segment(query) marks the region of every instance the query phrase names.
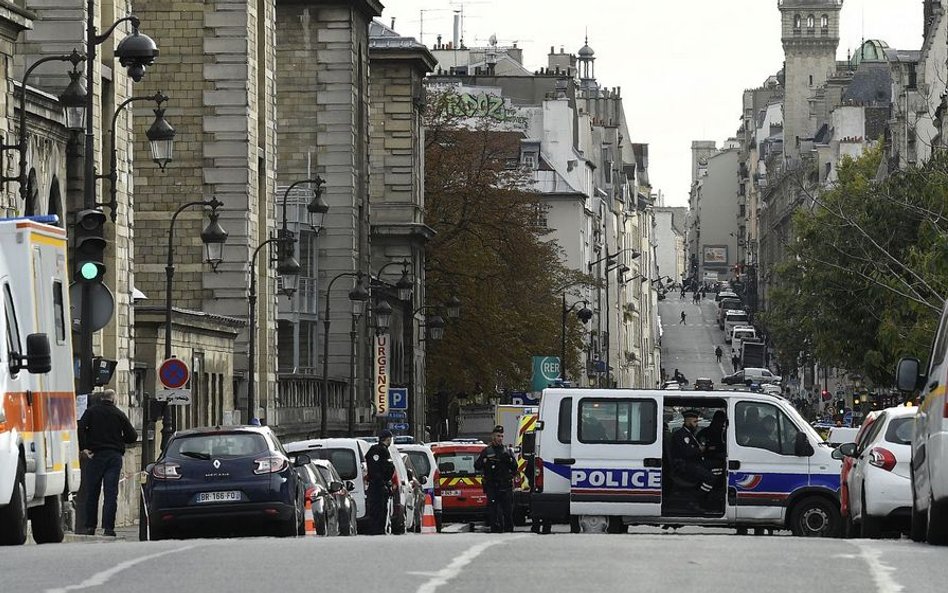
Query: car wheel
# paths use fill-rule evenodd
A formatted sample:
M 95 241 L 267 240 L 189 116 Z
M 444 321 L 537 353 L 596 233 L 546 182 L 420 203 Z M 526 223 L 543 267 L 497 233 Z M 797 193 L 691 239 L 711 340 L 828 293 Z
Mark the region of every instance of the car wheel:
M 794 535 L 801 537 L 835 537 L 840 529 L 840 515 L 838 507 L 825 498 L 813 496 L 802 500 L 793 507 L 790 517 L 790 528 Z
M 294 537 L 298 535 L 300 528 L 302 515 L 299 511 L 298 507 L 294 506 L 294 512 L 293 516 L 278 525 L 277 531 L 279 537 Z
M 595 533 L 599 534 L 607 532 L 609 524 L 608 517 L 595 515 L 584 515 L 579 517 L 580 526 L 583 533 Z
M 59 494 L 44 498 L 44 506 L 32 508 L 30 515 L 32 526 L 33 539 L 39 544 L 46 543 L 58 543 L 64 540 L 63 509 L 62 498 Z
M 443 517 L 441 513 L 435 515 L 436 529 L 437 532 L 440 533 L 442 532 L 443 524 Z
M 149 534 L 148 541 L 158 541 L 162 540 L 169 539 L 169 534 L 167 530 L 163 528 L 158 526 L 151 522 L 149 522 Z
M 882 533 L 880 519 L 869 514 L 867 509 L 865 488 L 863 486 L 861 504 L 862 514 L 860 524 L 860 534 L 862 538 L 877 539 L 881 537 Z
M 403 506 L 398 513 L 391 519 L 391 534 L 400 535 L 406 532 L 407 515 Z
M 10 502 L 4 507 L 0 509 L 0 545 L 21 545 L 25 543 L 27 538 L 28 524 L 25 479 L 25 470 L 24 463 L 21 458 L 18 464 Z
M 933 496 L 928 509 L 926 525 L 926 539 L 929 544 L 936 545 L 944 545 L 948 544 L 948 514 L 946 510 L 947 505 L 943 502 L 936 502 Z
M 914 485 L 915 481 L 914 468 L 911 472 L 912 494 L 912 508 L 910 530 L 910 538 L 915 542 L 921 542 L 925 541 L 927 525 L 927 514 L 918 509 L 917 494 Z

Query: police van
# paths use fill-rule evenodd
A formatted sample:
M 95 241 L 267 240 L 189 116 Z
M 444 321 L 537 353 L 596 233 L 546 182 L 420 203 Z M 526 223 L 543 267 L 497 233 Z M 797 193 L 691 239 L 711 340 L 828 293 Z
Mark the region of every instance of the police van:
M 800 536 L 836 536 L 841 524 L 839 508 L 840 462 L 831 457 L 832 449 L 785 399 L 764 393 L 549 388 L 543 392 L 536 430 L 534 492 L 530 500 L 532 517 L 571 524 L 572 531 L 623 532 L 632 524 L 715 526 L 719 527 L 788 529 Z M 695 409 L 701 414 L 698 436 L 716 412 L 725 414 L 728 421 L 723 436 L 727 451 L 720 457 L 720 475 L 709 493 L 673 467 L 680 467 L 671 450 L 671 435 L 684 424 L 683 411 Z

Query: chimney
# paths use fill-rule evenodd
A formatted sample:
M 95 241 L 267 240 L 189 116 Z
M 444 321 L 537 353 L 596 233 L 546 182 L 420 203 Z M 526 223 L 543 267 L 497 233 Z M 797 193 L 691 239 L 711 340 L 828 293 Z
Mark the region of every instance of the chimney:
M 554 50 L 554 46 L 551 46 L 550 51 L 550 53 L 551 55 L 555 53 Z
M 395 28 L 396 17 L 392 17 L 391 20 L 391 25 L 390 27 L 393 31 Z
M 436 49 L 443 49 L 442 42 L 442 35 L 438 33 L 437 38 L 437 42 Z
M 454 47 L 460 47 L 461 23 L 461 15 L 459 12 L 455 12 L 454 16 L 453 27 L 453 43 Z

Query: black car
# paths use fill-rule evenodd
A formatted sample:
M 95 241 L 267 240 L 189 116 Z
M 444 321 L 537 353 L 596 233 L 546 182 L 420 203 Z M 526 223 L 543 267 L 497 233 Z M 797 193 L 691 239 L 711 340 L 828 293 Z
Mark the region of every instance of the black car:
M 351 536 L 357 534 L 357 511 L 355 502 L 332 463 L 325 460 L 314 460 L 312 464 L 319 472 L 328 485 L 336 503 L 338 518 L 338 530 L 340 536 Z
M 339 535 L 339 514 L 337 502 L 334 494 L 343 488 L 342 482 L 330 483 L 326 481 L 315 463 L 311 462 L 299 467 L 301 477 L 305 485 L 305 496 L 311 504 L 315 530 L 319 536 L 334 536 Z
M 713 381 L 709 378 L 697 378 L 694 383 L 694 390 L 703 391 L 714 391 L 714 385 Z
M 276 436 L 268 427 L 254 426 L 196 428 L 179 432 L 173 435 L 166 448 L 155 463 L 148 466 L 145 488 L 151 540 L 188 535 L 230 535 L 247 532 L 293 536 L 303 533 L 303 502 L 304 488 L 296 467 L 310 463 L 307 455 L 298 455 L 295 462 L 291 461 Z

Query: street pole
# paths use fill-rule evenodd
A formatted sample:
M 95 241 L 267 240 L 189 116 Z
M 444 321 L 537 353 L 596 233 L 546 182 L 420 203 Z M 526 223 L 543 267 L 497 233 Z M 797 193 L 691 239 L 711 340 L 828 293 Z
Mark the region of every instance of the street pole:
M 322 381 L 323 387 L 320 402 L 320 438 L 326 438 L 328 426 L 329 372 L 328 364 L 329 354 L 329 341 L 331 298 L 332 288 L 336 281 L 344 277 L 358 277 L 360 273 L 350 272 L 344 272 L 334 277 L 330 281 L 326 291 L 324 315 L 323 366 Z M 354 393 L 350 390 L 349 415 L 353 418 L 348 423 L 351 429 L 354 422 Z
M 561 347 L 560 370 L 560 377 L 561 381 L 566 381 L 566 333 L 567 315 L 568 313 L 566 305 L 566 295 L 564 291 L 562 295 L 562 308 L 561 331 Z
M 257 247 L 252 254 L 250 261 L 250 279 L 248 300 L 249 306 L 248 326 L 249 330 L 248 341 L 248 385 L 247 422 L 248 426 L 255 417 L 255 375 L 257 370 L 255 361 L 256 331 L 256 304 L 257 300 L 256 287 L 256 262 L 258 254 L 266 246 L 284 241 L 284 239 L 279 237 L 266 240 Z
M 356 395 L 357 391 L 355 383 L 356 365 L 356 354 L 358 333 L 357 326 L 358 317 L 354 314 L 351 319 L 350 342 L 350 352 L 349 387 L 347 413 L 348 436 L 354 436 L 355 426 L 355 411 Z
M 415 399 L 414 386 L 414 365 L 415 361 L 413 300 L 403 301 L 403 342 L 405 346 L 405 359 L 407 364 L 406 373 L 406 384 L 409 401 L 406 413 L 406 421 L 413 430 L 413 435 L 420 443 L 423 438 L 423 429 L 426 424 L 425 408 L 422 403 L 420 415 L 414 414 L 414 407 L 420 403 Z M 421 417 L 421 431 L 414 421 L 417 417 Z

